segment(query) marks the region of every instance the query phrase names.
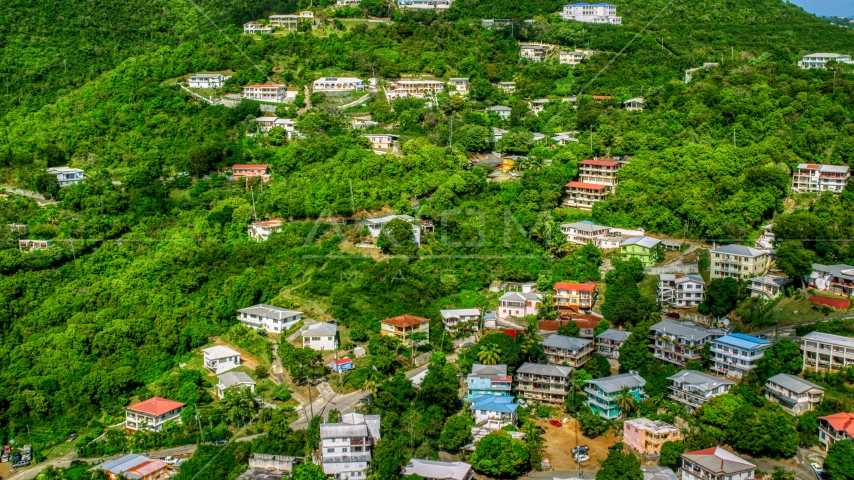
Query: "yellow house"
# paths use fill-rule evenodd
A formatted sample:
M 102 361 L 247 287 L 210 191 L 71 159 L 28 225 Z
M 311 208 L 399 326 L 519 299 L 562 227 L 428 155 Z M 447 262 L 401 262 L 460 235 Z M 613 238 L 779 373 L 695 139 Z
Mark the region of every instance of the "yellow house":
M 406 314 L 381 321 L 381 327 L 380 334 L 384 336 L 394 336 L 400 339 L 403 343 L 407 343 L 412 334 L 422 332 L 426 334 L 429 341 L 429 319 Z
M 503 172 L 508 173 L 514 170 L 517 162 L 526 158 L 527 157 L 511 155 L 509 156 L 502 156 L 502 168 Z

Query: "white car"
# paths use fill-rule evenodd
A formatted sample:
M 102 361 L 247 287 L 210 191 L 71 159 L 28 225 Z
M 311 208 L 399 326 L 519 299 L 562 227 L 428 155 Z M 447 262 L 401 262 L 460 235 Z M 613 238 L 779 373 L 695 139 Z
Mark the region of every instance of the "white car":
M 176 464 L 177 460 L 172 456 L 168 456 L 164 458 L 163 457 L 162 461 L 168 464 L 172 465 Z

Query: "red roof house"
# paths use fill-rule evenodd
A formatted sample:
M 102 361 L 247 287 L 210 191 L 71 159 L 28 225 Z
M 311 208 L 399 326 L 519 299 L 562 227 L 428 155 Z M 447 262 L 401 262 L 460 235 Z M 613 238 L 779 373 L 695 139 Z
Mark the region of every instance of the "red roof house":
M 126 410 L 126 428 L 131 431 L 139 429 L 146 429 L 155 431 L 159 431 L 165 422 L 170 421 L 181 422 L 180 414 L 185 404 L 177 401 L 156 397 L 149 399 L 130 406 Z
M 827 416 L 819 417 L 819 440 L 824 444 L 827 450 L 834 442 L 848 439 L 854 441 L 854 414 L 843 412 Z

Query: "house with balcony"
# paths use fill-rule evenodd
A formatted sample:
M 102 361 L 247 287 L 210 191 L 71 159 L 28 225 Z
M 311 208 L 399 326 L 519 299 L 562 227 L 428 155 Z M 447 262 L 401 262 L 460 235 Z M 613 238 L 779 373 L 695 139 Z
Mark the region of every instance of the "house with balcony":
M 449 9 L 453 0 L 399 0 L 398 4 L 401 9 L 406 10 L 430 10 L 443 11 Z
M 238 310 L 238 321 L 244 325 L 254 329 L 263 329 L 268 332 L 273 333 L 280 333 L 286 331 L 298 322 L 302 320 L 301 316 L 303 312 L 262 304 L 258 304 L 253 306 Z
M 164 423 L 171 421 L 181 424 L 181 419 L 180 414 L 185 405 L 184 403 L 158 397 L 154 397 L 147 400 L 129 406 L 126 410 L 126 429 L 130 433 L 136 430 L 143 430 L 160 431 Z
M 389 89 L 386 90 L 386 94 L 389 99 L 398 98 L 405 98 L 410 96 L 418 98 L 422 98 L 426 96 L 431 96 L 445 91 L 445 86 L 444 82 L 437 80 L 398 80 L 390 82 Z
M 319 448 L 320 458 L 324 474 L 331 478 L 339 480 L 360 479 L 366 478 L 369 464 L 372 458 L 372 451 L 374 446 L 380 439 L 380 427 L 381 419 L 380 415 L 365 415 L 358 413 L 343 414 L 340 422 L 320 424 L 320 443 Z
M 236 164 L 232 166 L 232 174 L 235 180 L 243 179 L 247 179 L 259 177 L 266 182 L 270 178 L 269 169 L 269 165 L 263 164 L 254 165 L 250 164 Z
M 453 77 L 448 79 L 448 85 L 453 86 L 456 93 L 464 96 L 468 94 L 470 81 L 470 78 Z
M 247 228 L 247 233 L 249 237 L 254 239 L 259 242 L 268 240 L 273 233 L 281 233 L 282 229 L 282 220 L 278 219 L 270 220 L 255 222 L 251 223 Z
M 571 377 L 572 367 L 540 364 L 527 362 L 516 370 L 514 377 L 514 381 L 516 393 L 526 400 L 537 400 L 543 403 L 563 405 L 566 397 L 570 392 Z
M 683 440 L 682 434 L 680 429 L 666 422 L 644 418 L 635 418 L 637 419 L 626 420 L 623 424 L 623 442 L 638 452 L 644 455 L 656 456 L 660 454 L 663 443 L 670 441 L 674 442 Z
M 797 193 L 804 193 L 808 192 L 819 193 L 826 191 L 837 192 L 841 192 L 844 188 L 850 178 L 850 167 L 843 165 L 839 166 L 835 165 L 803 164 L 799 164 L 793 174 L 792 192 Z
M 720 377 L 713 376 L 702 372 L 691 370 L 683 370 L 668 378 L 669 383 L 668 390 L 668 397 L 673 400 L 686 406 L 689 412 L 690 412 L 700 407 L 713 397 L 727 393 L 735 383 Z
M 709 329 L 698 326 L 690 322 L 677 322 L 666 320 L 652 326 L 650 338 L 653 343 L 649 345 L 655 357 L 661 360 L 680 366 L 691 360 L 700 360 L 702 350 L 705 344 L 725 334 L 721 329 Z
M 813 383 L 794 375 L 781 373 L 768 379 L 764 387 L 765 396 L 769 401 L 779 404 L 781 408 L 793 415 L 798 416 L 809 411 L 813 411 L 824 395 L 825 389 Z
M 595 284 L 577 283 L 557 282 L 554 287 L 553 301 L 555 306 L 561 314 L 588 312 L 592 309 L 595 298 Z
M 318 351 L 333 351 L 338 349 L 338 344 L 337 325 L 332 323 L 316 323 L 305 327 L 301 334 L 303 347 Z
M 497 106 L 493 106 L 486 109 L 486 114 L 494 113 L 504 120 L 509 119 L 513 110 L 509 107 L 498 105 Z M 497 141 L 494 137 L 492 141 Z M 497 139 L 500 140 L 500 137 Z M 506 133 L 506 131 L 503 132 Z
M 806 286 L 821 291 L 825 291 L 839 295 L 851 296 L 854 295 L 854 266 L 844 264 L 830 265 L 826 265 L 814 263 L 812 266 L 812 272 L 810 276 L 803 279 Z
M 576 208 L 583 210 L 591 210 L 594 203 L 603 201 L 610 192 L 612 188 L 606 185 L 587 183 L 576 181 L 571 181 L 565 185 L 566 189 L 566 195 L 562 202 L 564 206 Z
M 587 159 L 579 163 L 579 180 L 583 183 L 603 185 L 614 187 L 618 184 L 617 173 L 627 162 L 622 161 Z
M 20 251 L 29 252 L 48 249 L 53 243 L 51 240 L 24 239 L 23 239 L 18 241 L 18 247 Z
M 761 227 L 763 231 L 759 238 L 755 242 L 755 248 L 759 249 L 763 249 L 770 250 L 774 248 L 775 244 L 775 235 L 773 231 L 773 224 L 768 224 Z
M 854 441 L 854 414 L 845 412 L 822 417 L 819 417 L 819 430 L 818 434 L 820 442 L 825 445 L 826 452 L 830 446 L 839 441 L 846 440 L 850 440 Z
M 287 14 L 285 15 L 272 15 L 268 17 L 269 25 L 275 29 L 296 30 L 299 22 L 299 15 L 293 15 Z
M 700 274 L 660 274 L 658 285 L 658 302 L 663 305 L 669 305 L 676 308 L 695 308 L 704 300 L 705 282 Z
M 578 143 L 579 141 L 577 137 L 578 131 L 568 131 L 566 132 L 561 132 L 557 133 L 551 137 L 551 140 L 555 142 L 556 145 L 565 146 L 571 143 Z
M 521 318 L 530 315 L 537 315 L 542 298 L 542 294 L 534 292 L 505 292 L 499 299 L 498 317 L 502 319 L 510 317 Z
M 803 370 L 811 369 L 815 371 L 838 371 L 847 369 L 854 364 L 854 338 L 818 332 L 813 331 L 802 337 L 801 342 L 801 349 L 804 353 Z
M 609 328 L 596 337 L 595 345 L 597 354 L 610 358 L 619 358 L 619 350 L 628 338 L 631 336 L 632 332 L 625 330 Z
M 475 331 L 477 330 L 480 317 L 480 308 L 469 308 L 467 309 L 456 309 L 440 310 L 440 314 L 442 318 L 445 328 L 449 330 L 455 328 L 462 323 L 469 323 Z
M 780 294 L 784 292 L 785 288 L 793 283 L 791 279 L 769 274 L 756 277 L 751 277 L 748 281 L 747 288 L 750 292 L 750 297 L 759 297 L 768 300 L 776 299 Z
M 509 396 L 483 395 L 472 396 L 470 408 L 477 427 L 486 428 L 492 430 L 497 430 L 509 425 L 515 426 L 518 420 L 516 411 L 519 405 L 515 403 L 515 397 Z
M 639 97 L 633 98 L 625 101 L 624 106 L 627 111 L 643 111 L 644 99 Z
M 515 82 L 499 82 L 495 85 L 499 88 L 506 94 L 511 95 L 515 93 Z
M 593 340 L 553 334 L 539 343 L 543 345 L 546 357 L 549 363 L 559 365 L 565 365 L 576 368 L 580 368 L 592 357 L 594 350 Z
M 592 380 L 584 380 L 586 385 L 584 390 L 587 395 L 587 403 L 592 411 L 600 415 L 603 419 L 610 420 L 621 418 L 623 413 L 617 403 L 617 398 L 621 396 L 624 388 L 633 396 L 638 403 L 647 398 L 643 388 L 647 381 L 637 374 L 625 373 Z
M 361 136 L 367 138 L 371 142 L 372 148 L 377 149 L 391 149 L 393 145 L 399 137 L 398 135 L 390 134 L 366 134 Z
M 710 275 L 711 279 L 731 277 L 737 280 L 743 280 L 755 276 L 763 275 L 771 264 L 772 254 L 771 250 L 758 249 L 741 245 L 731 244 L 710 250 Z
M 831 53 L 815 53 L 803 56 L 801 60 L 798 63 L 798 67 L 802 69 L 811 69 L 816 68 L 825 70 L 827 62 L 832 61 L 854 65 L 854 61 L 850 55 Z
M 512 20 L 508 19 L 481 19 L 481 26 L 486 29 L 491 30 L 498 30 L 509 27 L 513 24 Z
M 467 390 L 466 397 L 467 401 L 475 397 L 484 395 L 503 396 L 511 396 L 512 377 L 507 374 L 507 365 L 491 365 L 473 364 L 471 373 L 466 376 L 466 384 Z
M 583 245 L 587 243 L 595 242 L 598 237 L 606 236 L 610 234 L 611 227 L 596 224 L 590 221 L 585 220 L 561 225 L 560 227 L 563 234 L 567 236 L 567 242 Z
M 652 266 L 656 263 L 664 260 L 664 246 L 659 239 L 646 236 L 641 237 L 630 237 L 620 242 L 620 251 L 627 259 L 634 258 L 638 258 L 642 264 L 646 267 Z
M 84 170 L 65 166 L 47 168 L 45 172 L 51 175 L 55 175 L 60 188 L 63 188 L 71 185 L 75 185 L 81 182 L 85 179 Z
M 473 471 L 470 464 L 461 461 L 453 462 L 447 462 L 417 459 L 412 458 L 404 467 L 403 476 L 407 477 L 415 475 L 426 480 L 473 480 Z
M 288 96 L 286 86 L 281 84 L 254 84 L 243 87 L 242 98 L 273 103 L 283 103 Z
M 543 111 L 545 107 L 549 102 L 549 100 L 545 98 L 535 100 L 530 103 L 530 110 L 533 115 L 539 115 Z
M 199 74 L 195 74 L 189 77 L 188 82 L 188 87 L 193 88 L 204 89 L 221 88 L 227 80 L 231 78 L 230 76 L 225 76 L 219 73 L 208 74 L 200 73 Z
M 547 50 L 543 45 L 529 44 L 520 44 L 520 57 L 530 60 L 534 62 L 540 62 L 544 60 L 546 56 Z
M 565 4 L 560 15 L 565 20 L 572 20 L 587 23 L 604 23 L 616 25 L 621 25 L 621 17 L 616 15 L 616 5 L 605 3 L 590 4 L 581 2 L 583 3 Z
M 381 321 L 381 327 L 380 334 L 383 336 L 394 336 L 401 340 L 401 342 L 407 345 L 411 343 L 411 336 L 416 333 L 423 333 L 428 337 L 424 340 L 429 342 L 429 319 L 407 314 L 386 319 Z
M 225 345 L 215 345 L 215 346 L 203 349 L 203 362 L 205 367 L 215 374 L 218 374 L 226 372 L 241 365 L 241 354 L 235 350 Z
M 249 375 L 244 372 L 236 371 L 230 371 L 217 376 L 218 382 L 216 386 L 218 396 L 221 400 L 225 395 L 225 391 L 229 388 L 248 388 L 253 394 L 256 383 Z
M 422 239 L 421 235 L 422 233 L 421 224 L 412 216 L 403 214 L 397 215 L 394 214 L 381 217 L 366 219 L 366 225 L 371 236 L 375 239 L 379 237 L 385 224 L 396 219 L 402 220 L 413 225 L 412 226 L 413 240 L 416 246 L 420 246 Z
M 248 35 L 257 34 L 272 34 L 273 30 L 272 26 L 264 25 L 256 21 L 251 21 L 243 24 L 243 33 Z
M 365 84 L 363 80 L 353 77 L 325 77 L 314 81 L 313 84 L 313 91 L 318 92 L 336 92 L 359 91 L 363 91 L 365 88 Z
M 745 377 L 756 365 L 756 361 L 763 356 L 765 350 L 771 347 L 771 341 L 740 333 L 733 333 L 711 340 L 711 370 L 722 376 L 739 379 Z
M 712 447 L 707 449 L 681 454 L 682 464 L 682 480 L 710 480 L 714 479 L 737 480 L 753 480 L 757 466 L 719 447 Z
M 580 64 L 583 59 L 590 55 L 591 52 L 582 50 L 576 50 L 572 51 L 563 51 L 559 52 L 559 63 L 574 66 Z

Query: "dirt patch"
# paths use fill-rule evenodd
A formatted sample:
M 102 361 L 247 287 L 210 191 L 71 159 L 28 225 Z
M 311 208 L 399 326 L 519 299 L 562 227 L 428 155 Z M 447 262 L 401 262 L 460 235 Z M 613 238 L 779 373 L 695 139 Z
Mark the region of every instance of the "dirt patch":
M 614 445 L 619 439 L 611 432 L 604 436 L 600 436 L 594 439 L 589 439 L 583 435 L 576 420 L 568 416 L 562 427 L 554 427 L 544 420 L 536 422 L 538 425 L 545 429 L 545 433 L 542 437 L 544 441 L 543 457 L 549 461 L 554 471 L 572 471 L 577 469 L 577 465 L 571 454 L 571 449 L 578 445 L 588 445 L 590 460 L 583 465 L 585 470 L 594 468 L 598 469 L 600 462 L 608 456 L 608 448 Z
M 4 463 L 0 463 L 0 478 L 7 478 L 12 470 L 10 462 L 6 462 Z

